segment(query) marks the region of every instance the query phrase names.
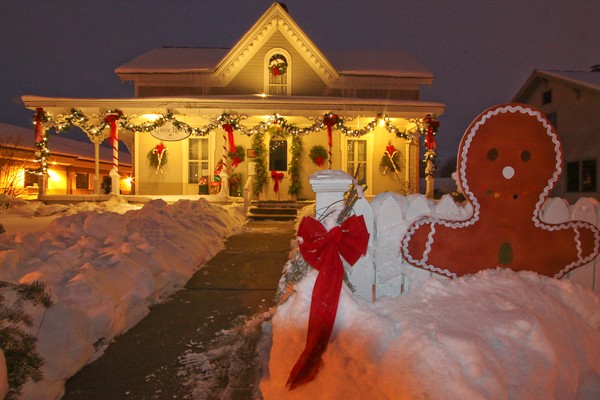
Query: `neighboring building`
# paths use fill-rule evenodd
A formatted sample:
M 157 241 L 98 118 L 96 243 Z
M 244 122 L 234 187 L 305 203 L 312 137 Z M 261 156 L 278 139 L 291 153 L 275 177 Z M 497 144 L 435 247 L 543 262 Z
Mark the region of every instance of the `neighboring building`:
M 49 139 L 52 151 L 49 156 L 48 183 L 47 195 L 85 195 L 94 193 L 95 159 L 94 148 L 90 143 L 82 142 L 53 135 Z M 39 164 L 36 158 L 37 149 L 34 143 L 34 134 L 33 129 L 28 129 L 18 126 L 0 123 L 0 180 L 0 193 L 5 192 L 8 185 L 14 185 L 11 191 L 21 197 L 31 198 L 38 196 Z M 129 153 L 123 153 L 120 166 L 122 175 L 120 191 L 127 195 L 131 190 L 131 157 Z M 112 166 L 111 149 L 100 145 L 99 171 L 101 180 L 107 177 Z
M 140 195 L 185 195 L 207 193 L 198 182 L 218 185 L 217 171 L 221 162 L 226 162 L 230 181 L 238 188 L 259 184 L 260 197 L 266 199 L 315 198 L 307 179 L 311 174 L 323 168 L 340 169 L 357 175 L 368 184 L 367 196 L 387 191 L 417 192 L 419 179 L 419 143 L 428 127 L 427 116 L 440 116 L 444 110 L 444 104 L 420 101 L 420 86 L 432 84 L 434 75 L 403 51 L 321 51 L 300 28 L 281 4 L 275 2 L 231 49 L 165 47 L 152 50 L 117 68 L 116 72 L 122 80 L 134 82 L 136 98 L 126 99 L 70 99 L 23 96 L 24 105 L 32 110 L 43 109 L 46 129 L 68 124 L 81 125 L 91 138 L 108 136 L 105 116 L 108 111 L 118 111 L 118 137 L 130 147 L 134 156 L 135 192 Z M 148 161 L 153 151 L 164 144 L 167 149 L 168 161 L 159 173 Z M 231 138 L 240 149 L 238 153 L 244 160 L 234 167 L 228 154 L 232 148 Z M 309 155 L 312 149 L 328 150 L 327 160 L 322 165 Z M 396 170 L 385 166 L 387 149 L 394 145 Z M 304 151 L 298 160 L 299 145 Z M 327 124 L 332 127 L 330 138 Z M 434 137 L 427 136 L 431 145 Z
M 566 199 L 572 203 L 582 197 L 593 197 L 600 200 L 600 189 L 598 179 L 600 155 L 600 89 L 600 65 L 587 72 L 534 70 L 527 81 L 514 97 L 513 101 L 532 105 L 543 111 L 557 129 L 563 148 L 564 171 L 552 195 Z

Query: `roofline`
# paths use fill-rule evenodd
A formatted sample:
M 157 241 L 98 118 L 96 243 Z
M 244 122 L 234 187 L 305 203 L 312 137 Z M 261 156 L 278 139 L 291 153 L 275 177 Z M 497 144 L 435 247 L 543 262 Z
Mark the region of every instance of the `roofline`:
M 561 75 L 560 76 L 560 72 L 587 72 L 585 71 L 553 71 L 537 69 L 534 69 L 526 81 L 521 88 L 513 98 L 512 101 L 514 102 L 518 102 L 520 98 L 524 95 L 536 78 L 561 81 L 561 82 L 566 83 L 581 89 L 585 89 L 600 93 L 600 89 L 597 85 L 589 84 L 585 82 L 577 80 L 570 79 Z
M 60 109 L 67 113 L 73 108 L 96 108 L 100 110 L 105 110 L 118 108 L 138 110 L 143 113 L 151 113 L 151 110 L 193 115 L 212 113 L 216 115 L 233 110 L 242 114 L 249 114 L 270 115 L 274 113 L 293 116 L 303 116 L 307 114 L 318 115 L 329 112 L 335 112 L 343 116 L 355 116 L 357 112 L 385 113 L 391 117 L 413 117 L 417 114 L 443 114 L 445 107 L 444 103 L 389 99 L 322 97 L 285 96 L 270 96 L 266 98 L 261 98 L 257 96 L 223 96 L 177 97 L 128 98 L 108 98 L 100 99 L 78 98 L 55 98 L 27 95 L 23 95 L 22 100 L 26 108 L 34 110 L 38 107 Z

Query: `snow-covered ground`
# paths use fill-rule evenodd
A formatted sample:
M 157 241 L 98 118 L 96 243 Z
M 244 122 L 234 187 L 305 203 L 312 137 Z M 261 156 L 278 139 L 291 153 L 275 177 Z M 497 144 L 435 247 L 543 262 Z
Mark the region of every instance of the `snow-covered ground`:
M 304 344 L 315 270 L 294 285 L 289 297 L 270 314 L 256 317 L 232 332 L 223 332 L 223 351 L 238 352 L 244 338 L 232 343 L 230 339 L 256 332 L 260 323 L 265 334 L 255 356 L 266 366 L 260 388 L 265 399 L 491 399 L 600 399 L 600 296 L 567 280 L 557 280 L 526 272 L 491 270 L 453 280 L 428 280 L 423 286 L 395 299 L 383 298 L 374 303 L 362 300 L 343 287 L 334 331 L 323 359 L 323 366 L 314 381 L 287 392 L 284 383 Z M 1 212 L 0 221 L 8 231 L 0 236 L 0 279 L 15 281 L 46 280 L 56 304 L 46 312 L 39 336 L 39 350 L 47 360 L 45 381 L 26 387 L 27 398 L 52 399 L 60 395 L 64 380 L 100 353 L 111 338 L 127 330 L 147 313 L 149 306 L 183 285 L 198 265 L 216 253 L 223 244 L 223 238 L 240 228 L 244 221 L 238 205 L 224 208 L 201 201 L 185 201 L 171 205 L 157 199 L 142 208 L 114 200 L 98 209 L 96 205 L 44 206 L 35 203 Z M 182 365 L 189 365 L 188 385 L 195 385 L 197 399 L 210 392 L 215 360 L 224 354 L 214 350 L 208 353 L 190 352 L 181 356 Z M 243 363 L 231 359 L 230 371 L 239 371 Z M 42 227 L 58 214 L 65 215 Z M 36 322 L 42 319 L 36 310 Z
M 183 200 L 171 205 L 162 200 L 154 200 L 142 206 L 130 204 L 116 197 L 105 203 L 81 203 L 77 205 L 44 205 L 38 202 L 20 203 L 0 212 L 0 221 L 6 232 L 0 235 L 0 280 L 27 283 L 38 280 L 44 282 L 54 304 L 47 310 L 40 306 L 27 309 L 34 317 L 33 331 L 38 337 L 38 351 L 46 361 L 43 371 L 45 377 L 41 382 L 25 384 L 23 399 L 56 399 L 62 396 L 65 381 L 85 365 L 101 355 L 112 339 L 132 327 L 147 314 L 151 305 L 163 299 L 185 284 L 198 267 L 214 256 L 222 248 L 227 237 L 241 228 L 245 221 L 241 205 L 221 206 L 202 200 L 195 201 Z

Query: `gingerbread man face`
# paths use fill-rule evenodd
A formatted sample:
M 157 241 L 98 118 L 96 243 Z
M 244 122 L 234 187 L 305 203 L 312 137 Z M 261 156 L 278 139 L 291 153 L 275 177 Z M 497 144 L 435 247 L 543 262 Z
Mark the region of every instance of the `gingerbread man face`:
M 415 222 L 409 229 L 402 243 L 403 256 L 411 264 L 453 277 L 499 266 L 519 270 L 530 270 L 546 275 L 558 277 L 575 268 L 586 264 L 598 255 L 600 232 L 593 225 L 576 221 L 555 225 L 544 224 L 538 219 L 543 203 L 561 173 L 561 146 L 557 135 L 552 126 L 540 112 L 527 105 L 508 104 L 492 107 L 481 114 L 468 128 L 459 146 L 458 170 L 459 182 L 474 211 L 473 216 L 465 221 L 449 221 L 433 217 L 425 217 Z

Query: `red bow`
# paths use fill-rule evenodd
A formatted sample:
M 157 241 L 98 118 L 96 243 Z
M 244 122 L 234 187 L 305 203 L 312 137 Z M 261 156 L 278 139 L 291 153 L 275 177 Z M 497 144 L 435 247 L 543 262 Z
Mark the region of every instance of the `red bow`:
M 390 156 L 394 156 L 393 155 L 396 151 L 395 147 L 392 145 L 388 145 L 387 147 L 386 145 L 386 150 Z
M 282 178 L 283 180 L 284 174 L 282 173 L 278 173 L 277 171 L 273 170 L 271 172 L 271 177 L 276 180 L 275 181 L 274 185 L 274 189 L 273 189 L 275 193 L 278 193 L 279 189 L 279 183 Z
M 317 157 L 316 156 L 315 161 L 317 165 L 317 166 L 321 167 L 325 164 L 324 163 L 323 157 Z
M 228 142 L 229 144 L 230 152 L 235 153 L 236 149 L 234 141 L 233 130 L 233 126 L 230 124 L 222 124 L 222 129 L 226 131 L 228 134 Z
M 233 157 L 233 159 L 231 164 L 233 168 L 235 168 L 239 165 L 241 161 L 237 155 Z
M 117 140 L 117 127 L 116 122 L 121 116 L 122 114 L 119 110 L 115 113 L 106 115 L 105 118 L 105 122 L 110 124 L 111 132 L 110 136 L 113 144 Z
M 43 108 L 36 108 L 35 125 L 35 140 L 36 144 L 40 142 L 42 139 L 42 130 Z
M 157 154 L 162 154 L 165 147 L 166 146 L 162 143 L 161 143 L 157 145 L 156 146 L 156 150 Z
M 436 149 L 437 146 L 435 140 L 435 133 L 437 132 L 440 123 L 429 115 L 424 118 L 424 122 L 427 126 L 427 134 L 426 143 L 428 150 Z
M 279 69 L 277 68 L 279 67 L 274 66 L 272 70 L 273 71 L 273 75 L 276 76 L 278 76 L 280 73 Z
M 313 290 L 306 342 L 305 348 L 290 373 L 286 386 L 291 390 L 298 385 L 312 381 L 318 372 L 321 362 L 321 356 L 325 350 L 334 325 L 344 273 L 344 269 L 340 256 L 344 258 L 350 265 L 354 265 L 362 255 L 366 254 L 369 236 L 363 216 L 357 216 L 353 215 L 344 221 L 341 226 L 337 226 L 327 232 L 323 225 L 312 217 L 303 218 L 298 229 L 299 247 L 303 258 L 312 266 L 319 271 Z

